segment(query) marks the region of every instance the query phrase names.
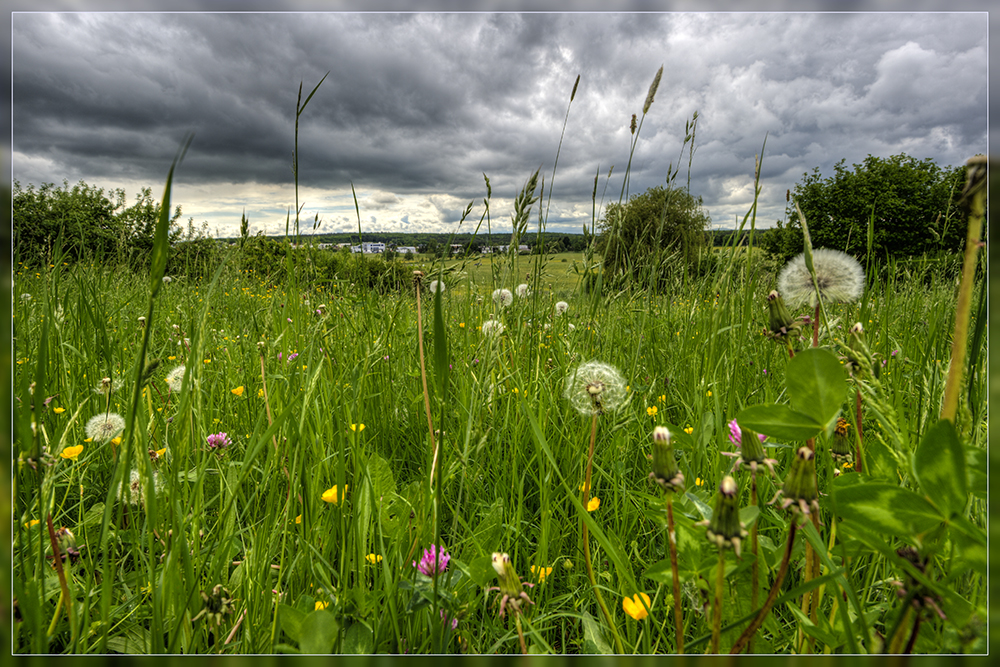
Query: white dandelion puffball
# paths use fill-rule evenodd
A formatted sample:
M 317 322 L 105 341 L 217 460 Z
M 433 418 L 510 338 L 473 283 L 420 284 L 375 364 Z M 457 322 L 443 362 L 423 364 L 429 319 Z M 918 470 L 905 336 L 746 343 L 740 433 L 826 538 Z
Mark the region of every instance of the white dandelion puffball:
M 484 335 L 493 337 L 498 336 L 504 332 L 505 328 L 504 324 L 497 320 L 488 320 L 483 322 L 481 329 Z
M 94 387 L 93 392 L 96 394 L 105 396 L 111 393 L 114 393 L 120 390 L 124 382 L 120 377 L 105 377 Z
M 528 284 L 519 284 L 515 289 L 515 293 L 517 297 L 521 298 L 525 298 L 530 295 L 530 290 Z
M 627 401 L 626 382 L 616 367 L 594 360 L 585 363 L 570 371 L 566 378 L 564 396 L 579 413 L 586 415 L 600 414 L 615 410 Z
M 96 442 L 106 442 L 111 440 L 121 434 L 125 427 L 125 421 L 123 417 L 116 413 L 110 412 L 98 415 L 90 419 L 85 426 L 86 436 Z
M 145 498 L 145 488 L 141 481 L 141 477 L 138 470 L 132 469 L 127 483 L 123 482 L 118 488 L 117 497 L 118 500 L 125 500 L 133 505 L 144 504 Z
M 560 301 L 555 304 L 555 309 L 556 315 L 561 315 L 566 312 L 569 306 L 567 302 L 563 301 Z
M 510 290 L 503 288 L 505 289 L 498 289 L 493 292 L 492 296 L 494 303 L 503 308 L 509 307 L 513 300 L 513 296 Z
M 849 303 L 858 299 L 863 291 L 865 280 L 864 271 L 856 259 L 843 252 L 824 248 L 813 251 L 813 262 L 816 274 L 816 281 L 823 299 L 832 303 Z M 792 259 L 782 270 L 778 279 L 778 291 L 788 305 L 794 308 L 807 303 L 811 306 L 815 306 L 817 301 L 816 290 L 806 265 L 804 252 Z
M 429 284 L 429 292 L 433 294 L 440 292 L 443 293 L 446 288 L 444 283 L 440 281 L 436 280 L 432 280 Z
M 180 392 L 183 382 L 183 380 L 186 369 L 185 365 L 179 365 L 169 372 L 165 379 L 169 389 L 174 392 Z

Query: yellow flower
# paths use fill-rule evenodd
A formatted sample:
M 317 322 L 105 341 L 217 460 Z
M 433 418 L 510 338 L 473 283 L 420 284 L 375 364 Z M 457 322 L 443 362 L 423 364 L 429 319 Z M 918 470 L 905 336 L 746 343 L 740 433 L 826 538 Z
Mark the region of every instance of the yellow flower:
M 339 504 L 340 497 L 338 494 L 338 488 L 336 484 L 322 494 L 322 500 L 326 502 L 335 504 Z M 344 491 L 345 495 L 348 487 L 345 485 Z
M 624 611 L 635 620 L 640 621 L 646 618 L 648 614 L 647 608 L 651 607 L 651 601 L 649 597 L 646 593 L 638 593 L 631 598 L 624 597 L 622 605 Z M 645 601 L 645 607 L 642 605 Z
M 328 602 L 320 601 L 316 601 L 314 608 L 314 610 L 319 610 L 328 608 L 330 603 Z
M 40 520 L 36 519 L 31 519 L 31 520 L 27 522 L 24 524 L 27 529 L 29 529 L 36 525 L 40 524 Z
M 64 448 L 60 454 L 63 459 L 69 459 L 76 461 L 84 449 L 84 445 L 77 445 Z
M 651 406 L 646 408 L 647 415 L 651 417 L 655 417 L 659 409 L 655 406 Z
M 689 434 L 689 435 L 693 433 L 693 427 L 688 426 L 683 429 L 685 433 Z
M 60 414 L 64 412 L 65 412 L 65 408 L 59 407 L 57 407 L 52 411 L 56 414 Z
M 365 426 L 363 423 L 357 424 L 352 423 L 350 427 L 352 431 L 359 432 L 364 430 Z
M 163 448 L 155 451 L 156 454 L 158 458 L 162 457 L 165 455 L 166 451 L 166 447 Z
M 548 567 L 542 566 L 536 567 L 535 565 L 531 565 L 530 569 L 532 574 L 537 576 L 538 583 L 542 583 L 547 576 L 552 573 L 553 567 Z
M 302 520 L 302 516 L 300 513 L 295 519 L 295 523 L 297 524 L 301 524 Z
M 83 440 L 85 441 L 83 442 L 92 442 L 93 438 L 87 438 Z
M 597 497 L 595 497 L 590 499 L 587 506 L 587 511 L 592 512 L 598 509 L 600 505 L 600 499 Z
M 121 443 L 121 435 L 117 437 L 113 438 L 110 442 L 115 445 L 117 445 Z
M 696 486 L 702 486 L 706 483 L 700 477 L 696 477 L 696 478 L 695 482 Z
M 175 360 L 176 358 L 176 356 L 168 356 L 167 359 L 171 361 Z
M 242 396 L 244 391 L 244 386 L 240 386 L 236 388 L 231 390 L 231 393 L 238 397 Z
M 843 466 L 844 469 L 849 469 L 853 467 L 853 464 L 850 462 L 846 462 Z
M 264 398 L 264 392 L 263 388 L 259 388 L 258 391 L 257 396 L 258 394 L 258 398 Z
M 459 327 L 464 329 L 465 328 L 465 324 L 466 323 L 462 322 L 460 324 L 459 322 Z
M 374 565 L 383 560 L 383 556 L 372 553 L 366 556 L 366 560 L 372 565 Z
M 711 391 L 708 391 L 706 394 L 707 397 L 712 397 L 712 395 L 713 395 Z
M 589 490 L 589 485 L 585 483 L 584 483 L 580 485 L 579 490 L 582 492 Z
M 666 397 L 665 395 L 661 395 L 658 397 L 658 401 L 662 403 L 664 403 L 666 399 Z
M 204 359 L 204 363 L 207 364 L 211 363 L 211 359 Z

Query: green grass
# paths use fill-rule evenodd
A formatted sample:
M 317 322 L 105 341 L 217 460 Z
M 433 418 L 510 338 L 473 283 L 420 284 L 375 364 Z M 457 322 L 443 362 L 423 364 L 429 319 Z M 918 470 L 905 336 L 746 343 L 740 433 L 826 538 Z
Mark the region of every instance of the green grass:
M 668 557 L 662 498 L 647 478 L 652 426 L 670 426 L 689 491 L 675 500 L 688 649 L 704 652 L 712 621 L 706 610 L 717 554 L 697 525 L 730 464 L 727 422 L 746 406 L 785 402 L 786 351 L 763 336 L 773 276 L 734 277 L 717 293 L 716 275 L 678 287 L 665 297 L 632 290 L 599 298 L 576 291 L 558 254 L 541 268 L 543 288 L 500 311 L 490 297 L 496 275 L 511 290 L 531 268 L 529 256 L 490 272 L 486 262 L 452 274 L 441 300 L 442 327 L 435 331 L 433 299 L 424 294 L 423 308 L 432 419 L 441 434 L 440 480 L 431 484 L 431 450 L 420 375 L 414 293 L 388 295 L 295 283 L 279 286 L 225 267 L 211 280 L 178 279 L 159 290 L 146 357 L 161 362 L 139 391 L 133 435 L 117 446 L 85 441 L 84 423 L 105 410 L 107 399 L 93 391 L 104 376 L 124 379 L 106 406 L 131 417 L 149 280 L 100 266 L 58 266 L 15 274 L 14 592 L 22 619 L 14 624 L 15 652 L 194 652 L 267 653 L 287 650 L 490 653 L 519 651 L 514 623 L 497 617 L 491 553 L 508 552 L 521 578 L 535 580 L 531 567 L 553 569 L 529 594 L 524 630 L 530 649 L 573 654 L 612 647 L 582 563 L 579 494 L 591 421 L 573 411 L 562 395 L 566 376 L 581 362 L 596 358 L 620 368 L 628 383 L 628 404 L 600 419 L 591 494 L 600 498 L 591 535 L 595 574 L 628 651 L 668 653 L 674 650 L 669 578 L 645 576 Z M 880 364 L 884 392 L 910 450 L 936 416 L 944 385 L 954 307 L 954 284 L 903 278 L 868 290 L 859 304 L 831 307 L 833 337 L 844 338 L 847 326 L 861 320 Z M 902 576 L 888 560 L 848 540 L 848 577 L 864 599 L 871 626 L 884 630 L 900 613 L 891 580 Z M 72 529 L 81 555 L 67 570 L 73 613 L 55 612 L 61 589 L 52 567 L 45 518 L 50 512 L 54 526 Z M 889 455 L 890 433 L 873 414 L 864 422 L 869 463 L 895 485 L 908 474 Z M 758 522 L 765 573 L 776 568 L 789 518 L 776 506 L 761 506 Z M 750 614 L 746 548 L 743 562 L 730 558 L 723 627 Z M 788 607 L 779 607 L 764 626 L 755 651 L 793 651 L 798 623 Z M 985 448 L 985 355 L 980 355 L 964 435 L 971 451 Z M 113 483 L 133 470 L 155 470 L 157 491 L 136 505 L 118 499 Z M 941 569 L 956 567 L 948 585 L 976 611 L 986 607 L 983 583 L 942 554 Z M 966 650 L 952 624 L 925 621 L 917 651 Z M 410 565 L 435 540 L 453 555 L 449 572 L 434 583 Z M 233 603 L 219 630 L 198 614 L 215 584 L 228 590 Z M 643 591 L 653 600 L 650 618 L 637 622 L 623 614 L 621 598 Z M 181 363 L 189 370 L 180 392 L 170 392 L 163 378 Z M 768 449 L 784 475 L 794 450 L 787 442 Z M 226 431 L 234 443 L 220 454 L 208 450 L 206 436 Z M 507 329 L 495 340 L 478 330 L 487 319 L 500 319 Z M 843 651 L 847 630 L 829 630 L 831 650 Z M 984 503 L 973 498 L 970 519 L 984 526 Z M 829 583 L 820 616 L 836 619 Z M 85 447 L 75 463 L 58 455 L 73 444 Z M 759 497 L 768 501 L 779 486 L 762 480 Z M 433 355 L 445 341 L 447 377 Z M 337 505 L 320 499 L 335 484 L 341 492 Z M 829 540 L 830 514 L 824 499 L 823 540 Z M 740 506 L 749 503 L 749 486 L 741 476 Z M 554 317 L 556 300 L 569 301 L 567 314 Z M 732 630 L 722 634 L 723 650 L 737 638 Z M 147 468 L 149 450 L 167 452 Z M 41 378 L 44 396 L 28 386 Z M 441 609 L 458 627 L 441 624 Z M 784 588 L 803 583 L 798 572 Z M 313 615 L 318 600 L 330 606 Z

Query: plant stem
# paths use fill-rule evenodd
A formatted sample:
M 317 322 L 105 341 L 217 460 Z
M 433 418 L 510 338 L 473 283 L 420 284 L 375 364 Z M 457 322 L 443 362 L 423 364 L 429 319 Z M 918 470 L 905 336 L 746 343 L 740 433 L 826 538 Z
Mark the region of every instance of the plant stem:
M 855 470 L 859 473 L 863 472 L 863 467 L 861 455 L 862 447 L 862 398 L 860 389 L 856 389 L 855 413 L 856 425 L 856 432 L 857 436 L 856 441 L 855 466 Z
M 527 655 L 528 653 L 524 636 L 520 618 L 520 614 L 515 612 L 515 622 L 520 644 L 522 654 Z
M 756 520 L 751 527 L 751 552 L 753 556 L 753 560 L 751 566 L 751 609 L 757 608 L 759 593 L 759 574 L 758 551 L 758 525 Z M 757 506 L 758 502 L 757 493 L 756 472 L 751 472 L 751 505 Z M 751 636 L 747 644 L 747 653 L 753 653 L 753 637 Z
M 713 626 L 710 653 L 714 654 L 718 654 L 719 642 L 721 631 L 721 618 L 722 620 L 721 607 L 723 594 L 725 573 L 725 549 L 720 547 L 717 567 L 715 593 L 713 612 Z
M 684 632 L 677 554 L 676 535 L 674 523 L 672 503 L 673 492 L 668 490 L 666 498 L 668 527 L 669 548 L 671 561 L 676 641 L 676 654 L 684 654 Z
M 613 620 L 597 584 L 591 561 L 591 554 L 589 544 L 589 533 L 586 522 L 583 520 L 581 532 L 583 543 L 585 562 L 589 580 L 600 608 L 614 637 L 618 653 L 624 655 L 624 646 Z M 597 419 L 599 415 L 595 412 L 592 418 L 591 434 L 583 492 L 583 503 L 585 510 L 589 502 L 592 471 L 592 465 L 596 442 Z
M 424 356 L 424 350 L 422 330 L 422 316 L 420 292 L 421 283 L 417 279 L 416 286 L 417 326 L 419 357 L 425 410 L 429 433 L 430 440 L 433 452 L 431 479 L 433 479 L 433 468 L 437 458 L 437 451 L 435 443 L 427 382 L 427 377 Z
M 985 180 L 985 164 L 980 165 L 978 157 L 968 160 L 966 192 L 968 196 L 969 208 L 969 216 L 962 277 L 956 306 L 955 321 L 949 372 L 946 382 L 941 418 L 955 422 L 965 361 L 971 305 L 976 266 L 976 259 L 984 214 Z M 985 155 L 981 161 L 985 163 Z
M 762 624 L 774 603 L 776 597 L 787 571 L 796 533 L 797 526 L 793 517 L 789 527 L 789 534 L 784 555 L 779 567 L 779 571 L 766 600 L 764 606 L 748 627 L 744 631 L 731 648 L 730 654 L 739 654 Z

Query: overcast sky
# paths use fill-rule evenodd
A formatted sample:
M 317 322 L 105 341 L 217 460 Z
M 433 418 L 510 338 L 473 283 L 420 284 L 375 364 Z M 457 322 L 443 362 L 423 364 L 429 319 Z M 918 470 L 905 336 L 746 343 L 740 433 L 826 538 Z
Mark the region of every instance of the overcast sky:
M 751 208 L 755 156 L 764 144 L 758 226 L 770 226 L 784 215 L 785 193 L 816 167 L 827 177 L 837 162 L 859 163 L 869 154 L 884 157 L 901 153 L 955 167 L 987 147 L 987 17 L 986 13 L 501 13 L 370 14 L 306 13 L 18 13 L 12 14 L 12 176 L 23 185 L 66 181 L 127 190 L 130 201 L 146 185 L 159 197 L 172 158 L 188 132 L 195 138 L 175 176 L 174 199 L 184 216 L 223 236 L 236 234 L 244 209 L 255 232 L 282 233 L 295 201 L 291 168 L 297 91 L 303 82 L 303 97 L 329 72 L 299 120 L 301 230 L 332 231 L 356 231 L 359 224 L 350 189 L 354 183 L 364 231 L 452 231 L 470 201 L 474 212 L 459 231 L 472 231 L 483 210 L 486 173 L 492 186 L 491 214 L 494 230 L 509 231 L 512 200 L 527 179 L 538 167 L 552 193 L 547 229 L 574 232 L 591 223 L 594 177 L 599 174 L 597 201 L 618 201 L 629 156 L 631 114 L 640 114 L 653 76 L 662 64 L 664 75 L 640 132 L 631 166 L 631 193 L 664 183 L 669 164 L 678 165 L 686 121 L 699 112 L 690 182 L 691 193 L 702 198 L 715 228 L 730 228 Z M 553 167 L 568 107 L 569 115 L 553 183 Z M 686 185 L 688 153 L 683 154 L 678 184 Z M 191 7 L 233 7 L 234 3 L 192 3 Z M 653 3 L 623 3 L 620 7 L 649 9 Z M 581 82 L 571 106 L 569 97 L 578 74 Z

